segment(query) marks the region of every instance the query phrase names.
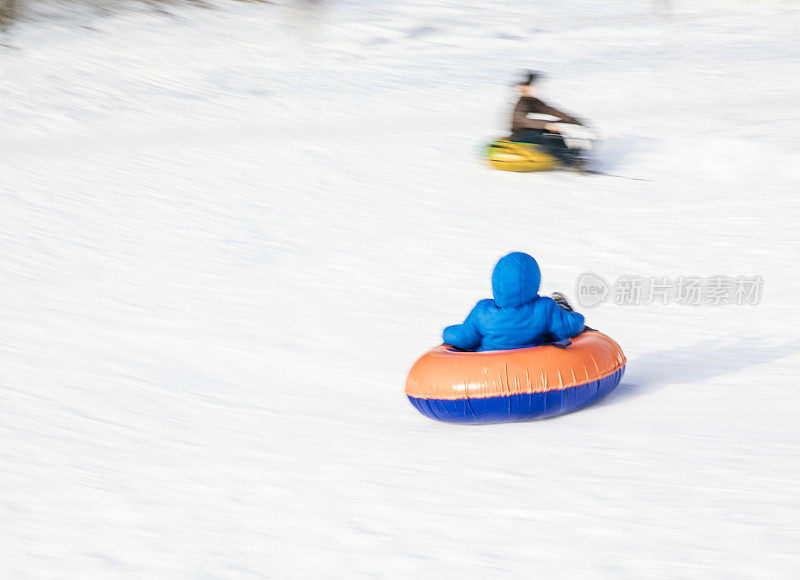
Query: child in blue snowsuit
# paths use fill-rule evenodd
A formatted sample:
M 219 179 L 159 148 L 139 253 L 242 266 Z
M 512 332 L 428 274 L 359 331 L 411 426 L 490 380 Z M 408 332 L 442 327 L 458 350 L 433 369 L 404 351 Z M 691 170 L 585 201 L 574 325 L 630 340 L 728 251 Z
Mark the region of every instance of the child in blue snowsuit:
M 500 259 L 492 273 L 492 288 L 494 299 L 482 299 L 472 310 L 464 323 L 444 328 L 443 339 L 445 343 L 465 350 L 476 351 L 515 349 L 536 346 L 576 336 L 584 330 L 584 316 L 576 312 L 564 310 L 552 298 L 538 296 L 541 277 L 538 264 L 530 255 L 515 251 Z

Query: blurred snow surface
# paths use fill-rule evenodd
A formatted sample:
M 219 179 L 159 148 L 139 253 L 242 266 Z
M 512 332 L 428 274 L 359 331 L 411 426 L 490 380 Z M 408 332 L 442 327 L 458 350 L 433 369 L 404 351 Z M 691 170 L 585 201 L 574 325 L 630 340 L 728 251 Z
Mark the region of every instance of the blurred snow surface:
M 167 14 L 143 10 L 62 19 L 29 17 L 13 29 L 0 53 L 0 578 L 193 578 L 796 578 L 800 563 L 798 241 L 800 9 L 790 2 L 495 2 L 401 1 L 261 4 L 218 1 L 209 9 L 171 5 Z M 606 305 L 586 311 L 588 322 L 617 339 L 630 359 L 624 383 L 602 403 L 555 420 L 470 428 L 435 423 L 414 412 L 401 391 L 410 364 L 488 292 L 494 260 L 512 249 L 532 252 L 543 268 L 543 293 L 559 289 L 574 297 L 576 279 L 587 270 L 604 276 L 761 275 L 765 284 L 759 306 Z M 544 98 L 593 122 L 605 139 L 599 153 L 603 170 L 648 179 L 637 181 L 565 173 L 515 174 L 491 171 L 478 156 L 484 142 L 504 134 L 513 98 L 509 85 L 520 66 L 547 70 Z

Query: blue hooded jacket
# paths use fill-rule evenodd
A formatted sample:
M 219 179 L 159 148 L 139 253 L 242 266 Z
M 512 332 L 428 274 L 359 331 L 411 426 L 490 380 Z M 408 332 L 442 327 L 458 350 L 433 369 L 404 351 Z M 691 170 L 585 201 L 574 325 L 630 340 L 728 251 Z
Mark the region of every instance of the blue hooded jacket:
M 576 312 L 569 312 L 560 308 L 552 298 L 538 296 L 541 277 L 539 266 L 532 256 L 520 252 L 513 252 L 500 259 L 492 273 L 492 288 L 494 299 L 481 299 L 462 324 L 444 328 L 443 339 L 445 343 L 461 349 L 479 351 L 515 349 L 536 346 L 578 335 L 584 329 L 584 316 Z

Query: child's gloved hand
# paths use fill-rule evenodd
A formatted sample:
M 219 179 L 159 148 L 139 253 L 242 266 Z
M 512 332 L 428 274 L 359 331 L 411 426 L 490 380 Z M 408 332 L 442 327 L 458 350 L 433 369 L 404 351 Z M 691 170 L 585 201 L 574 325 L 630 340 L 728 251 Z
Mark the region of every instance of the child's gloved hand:
M 568 312 L 572 312 L 574 311 L 564 295 L 559 292 L 554 292 L 551 296 L 556 303 L 557 303 L 559 307 Z

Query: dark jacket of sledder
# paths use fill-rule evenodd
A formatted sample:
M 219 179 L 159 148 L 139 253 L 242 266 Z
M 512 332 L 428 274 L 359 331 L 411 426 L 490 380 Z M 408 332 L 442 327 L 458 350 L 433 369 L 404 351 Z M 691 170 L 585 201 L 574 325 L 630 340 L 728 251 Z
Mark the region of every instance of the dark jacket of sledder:
M 511 131 L 515 132 L 521 129 L 533 129 L 544 130 L 546 124 L 553 122 L 537 119 L 528 119 L 527 114 L 544 114 L 553 116 L 565 122 L 570 123 L 580 124 L 578 119 L 548 105 L 539 99 L 530 97 L 521 97 L 514 108 Z
M 444 343 L 463 349 L 478 351 L 514 349 L 536 346 L 575 336 L 584 329 L 584 316 L 576 312 L 568 312 L 560 308 L 552 298 L 539 296 L 540 272 L 537 262 L 528 254 L 515 252 L 502 258 L 497 264 L 492 275 L 492 287 L 494 299 L 483 299 L 476 305 L 462 324 L 446 327 L 443 333 Z

